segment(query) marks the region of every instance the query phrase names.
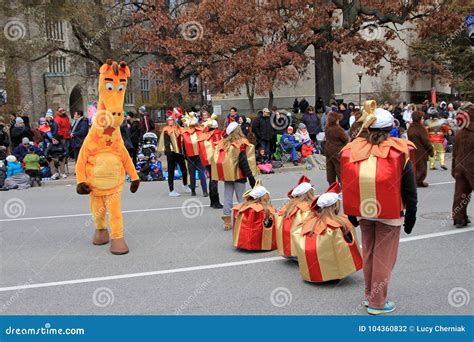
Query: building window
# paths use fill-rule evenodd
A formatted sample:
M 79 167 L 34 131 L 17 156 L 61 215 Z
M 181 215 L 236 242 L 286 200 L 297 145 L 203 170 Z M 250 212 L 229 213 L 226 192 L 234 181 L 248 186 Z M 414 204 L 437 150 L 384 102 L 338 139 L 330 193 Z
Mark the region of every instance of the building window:
M 133 105 L 134 103 L 134 96 L 133 92 L 132 79 L 130 78 L 127 85 L 125 95 L 125 104 L 128 105 Z
M 63 22 L 60 20 L 51 20 L 47 19 L 46 22 L 46 35 L 47 39 L 60 41 L 64 41 L 64 35 Z
M 65 57 L 57 56 L 50 56 L 52 55 L 48 56 L 49 62 L 49 72 L 52 73 L 64 74 L 66 71 L 66 59 Z
M 140 77 L 141 93 L 142 101 L 149 101 L 150 97 L 150 80 L 147 72 L 140 71 Z

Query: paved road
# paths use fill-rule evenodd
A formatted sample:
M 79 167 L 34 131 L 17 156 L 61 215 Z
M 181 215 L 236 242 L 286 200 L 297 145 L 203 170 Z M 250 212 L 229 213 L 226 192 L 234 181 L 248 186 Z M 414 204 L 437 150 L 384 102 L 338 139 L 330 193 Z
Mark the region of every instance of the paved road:
M 359 272 L 341 281 L 327 284 L 310 284 L 301 280 L 297 265 L 290 261 L 278 258 L 276 252 L 249 253 L 233 250 L 231 233 L 221 230 L 221 211 L 208 208 L 208 199 L 186 195 L 179 198 L 168 198 L 165 182 L 143 183 L 137 195 L 124 190 L 123 203 L 126 236 L 131 252 L 124 256 L 112 256 L 106 246 L 92 246 L 93 227 L 88 210 L 88 198 L 76 195 L 72 185 L 60 185 L 1 193 L 0 228 L 0 314 L 197 314 L 310 314 L 339 315 L 366 314 L 360 303 L 363 298 L 363 275 Z M 410 236 L 402 235 L 398 261 L 390 286 L 390 296 L 398 305 L 398 314 L 446 314 L 455 315 L 472 313 L 474 300 L 473 263 L 474 228 L 456 230 L 451 224 L 449 214 L 453 193 L 453 182 L 448 171 L 433 171 L 428 176 L 431 187 L 419 190 L 420 207 L 417 225 Z M 261 177 L 273 196 L 275 206 L 281 206 L 286 193 L 300 177 L 301 172 L 289 172 Z M 309 171 L 309 175 L 319 193 L 326 188 L 323 171 Z M 474 207 L 471 203 L 470 216 L 474 214 Z

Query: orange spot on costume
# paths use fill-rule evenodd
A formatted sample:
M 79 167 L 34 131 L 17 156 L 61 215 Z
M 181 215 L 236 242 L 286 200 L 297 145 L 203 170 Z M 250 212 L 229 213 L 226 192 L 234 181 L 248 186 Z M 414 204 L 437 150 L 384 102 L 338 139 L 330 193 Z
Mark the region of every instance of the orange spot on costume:
M 130 192 L 136 192 L 139 185 L 139 178 L 132 161 L 124 145 L 119 128 L 123 121 L 123 107 L 125 90 L 130 73 L 129 67 L 123 62 L 119 63 L 109 60 L 100 69 L 98 110 L 89 133 L 85 139 L 76 162 L 77 190 L 78 194 L 90 194 L 90 206 L 96 229 L 93 243 L 99 245 L 108 243 L 109 237 L 106 227 L 106 213 L 109 212 L 109 226 L 112 240 L 111 249 L 112 254 L 124 254 L 128 252 L 128 248 L 123 238 L 123 222 L 121 208 L 121 193 L 125 179 L 125 174 L 129 174 L 131 181 Z

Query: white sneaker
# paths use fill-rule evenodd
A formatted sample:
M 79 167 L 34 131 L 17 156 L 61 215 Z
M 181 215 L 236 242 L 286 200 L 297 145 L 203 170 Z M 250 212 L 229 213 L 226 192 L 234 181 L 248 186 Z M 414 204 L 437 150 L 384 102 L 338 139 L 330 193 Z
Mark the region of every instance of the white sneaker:
M 172 197 L 179 197 L 180 195 L 180 194 L 173 190 L 174 191 L 169 192 L 169 196 Z
M 65 179 L 68 177 L 66 174 L 62 174 L 61 176 L 64 180 Z
M 189 186 L 187 185 L 184 186 L 183 184 L 183 190 L 187 193 L 191 193 L 192 192 Z
M 52 175 L 51 179 L 55 180 L 59 178 L 60 174 L 59 176 L 59 173 L 54 173 L 56 174 Z

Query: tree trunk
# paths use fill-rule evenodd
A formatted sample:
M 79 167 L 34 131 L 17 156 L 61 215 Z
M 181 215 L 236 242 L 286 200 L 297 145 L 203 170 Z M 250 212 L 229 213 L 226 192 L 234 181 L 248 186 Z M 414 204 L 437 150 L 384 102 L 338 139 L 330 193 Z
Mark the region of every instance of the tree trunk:
M 273 108 L 274 95 L 273 90 L 270 90 L 268 96 L 269 94 L 268 107 L 271 111 L 272 106 Z
M 314 47 L 315 49 L 314 61 L 315 67 L 315 102 L 319 96 L 321 97 L 327 107 L 330 100 L 334 94 L 334 87 L 333 64 L 333 53 L 328 51 L 323 51 Z
M 255 91 L 254 83 L 252 82 L 246 81 L 248 82 L 245 82 L 247 97 L 248 97 L 250 113 L 255 113 L 254 101 L 254 97 Z

